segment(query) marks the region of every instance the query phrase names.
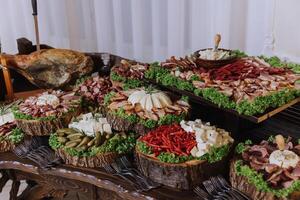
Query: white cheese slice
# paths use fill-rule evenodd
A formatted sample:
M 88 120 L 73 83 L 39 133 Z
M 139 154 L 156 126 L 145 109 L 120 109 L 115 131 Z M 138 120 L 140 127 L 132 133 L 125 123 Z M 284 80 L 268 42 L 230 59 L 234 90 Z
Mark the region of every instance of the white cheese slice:
M 59 98 L 57 96 L 50 94 L 44 94 L 40 96 L 39 96 L 37 100 L 37 103 L 36 104 L 40 106 L 45 105 L 50 105 L 54 107 L 55 109 L 60 103 Z
M 216 128 L 215 126 L 211 126 L 208 122 L 204 124 L 201 120 L 198 119 L 194 121 L 184 121 L 184 120 L 180 122 L 180 126 L 187 132 L 195 133 L 198 151 L 193 150 L 193 154 L 195 154 L 197 158 L 198 157 L 202 156 L 210 151 L 211 147 L 219 147 L 233 142 L 233 140 L 229 135 L 229 133 L 222 129 Z
M 128 99 L 129 103 L 130 101 L 132 105 L 136 105 L 135 104 L 140 102 L 142 98 L 146 95 L 146 92 L 143 90 L 139 91 L 136 91 L 131 94 Z
M 95 134 L 97 132 L 103 133 L 103 124 L 102 123 L 94 122 L 96 123 L 92 124 L 93 128 L 93 134 Z
M 151 97 L 151 95 L 147 95 L 148 97 L 146 100 L 146 109 L 147 111 L 151 111 L 153 107 L 153 103 Z
M 140 103 L 142 108 L 145 110 L 146 110 L 146 104 L 147 106 L 146 102 L 147 104 L 147 98 L 151 95 L 147 94 L 145 95 L 141 98 L 141 99 L 139 103 Z
M 269 159 L 270 164 L 274 164 L 283 168 L 296 167 L 296 166 L 299 161 L 300 160 L 298 155 L 295 153 L 289 150 L 285 150 L 281 151 L 282 150 L 275 150 L 277 151 L 273 151 L 270 156 Z
M 88 114 L 83 114 L 82 116 L 82 120 L 85 121 L 87 121 L 93 119 L 93 117 L 92 113 L 86 113 Z
M 160 102 L 159 98 L 156 96 L 159 94 L 155 93 L 151 95 L 151 97 L 153 104 L 155 108 L 162 108 L 163 107 L 161 103 Z
M 108 133 L 112 133 L 112 131 L 110 126 L 108 123 L 106 118 L 104 118 L 94 115 L 97 117 L 93 117 L 92 113 L 89 113 L 82 115 L 78 118 L 80 119 L 79 121 L 75 121 L 69 124 L 69 128 L 73 128 L 78 130 L 84 133 L 85 135 L 93 137 L 97 131 L 98 132 L 102 133 L 104 132 Z
M 107 119 L 105 118 L 100 118 L 98 119 L 99 123 L 106 124 L 108 123 Z
M 103 132 L 110 134 L 112 133 L 111 127 L 110 124 L 106 123 L 107 124 L 103 124 Z
M 6 113 L 8 114 L 1 115 L 0 118 L 0 126 L 8 122 L 13 122 L 15 120 L 14 117 L 13 113 Z
M 191 150 L 190 152 L 192 156 L 196 157 L 198 152 L 198 149 L 195 145 Z

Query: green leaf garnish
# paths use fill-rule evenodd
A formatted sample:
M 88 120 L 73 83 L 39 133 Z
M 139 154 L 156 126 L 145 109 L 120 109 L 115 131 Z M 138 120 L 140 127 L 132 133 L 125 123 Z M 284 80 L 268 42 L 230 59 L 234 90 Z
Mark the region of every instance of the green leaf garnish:
M 247 165 L 244 165 L 242 160 L 237 160 L 235 164 L 235 169 L 237 173 L 237 175 L 246 177 L 247 178 L 249 183 L 255 185 L 256 189 L 263 192 L 269 192 L 279 198 L 287 197 L 292 193 L 295 191 L 299 191 L 300 189 L 300 182 L 299 180 L 293 181 L 292 185 L 288 188 L 276 189 L 270 187 L 263 177 L 263 174 L 256 171 L 252 169 Z

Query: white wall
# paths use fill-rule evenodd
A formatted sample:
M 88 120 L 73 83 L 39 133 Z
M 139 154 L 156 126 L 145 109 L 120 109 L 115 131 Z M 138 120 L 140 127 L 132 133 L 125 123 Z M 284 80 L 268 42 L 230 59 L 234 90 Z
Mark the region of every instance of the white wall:
M 300 33 L 300 26 L 298 25 L 300 0 L 173 0 L 38 0 L 39 18 L 41 41 L 55 47 L 76 49 L 83 51 L 104 51 L 135 59 L 145 61 L 162 60 L 172 55 L 181 56 L 199 49 L 212 46 L 214 33 L 222 33 L 222 46 L 226 48 L 240 49 L 246 51 L 250 54 L 257 55 L 263 53 L 270 55 L 277 54 L 300 62 L 299 47 L 300 41 L 297 37 Z M 10 53 L 16 52 L 16 39 L 20 37 L 26 37 L 34 41 L 34 32 L 30 0 L 0 0 L 1 11 L 0 26 L 0 34 L 3 50 Z

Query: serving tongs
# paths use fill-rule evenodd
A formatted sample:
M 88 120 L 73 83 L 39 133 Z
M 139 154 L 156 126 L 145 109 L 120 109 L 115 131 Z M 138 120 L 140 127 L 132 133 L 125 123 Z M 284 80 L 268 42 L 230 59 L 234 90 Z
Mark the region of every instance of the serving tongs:
M 221 176 L 215 176 L 217 177 L 212 177 L 209 179 L 203 182 L 203 187 L 204 185 L 205 190 L 198 186 L 194 188 L 194 191 L 197 195 L 203 199 L 208 200 L 252 200 L 248 196 L 235 188 L 234 188 Z

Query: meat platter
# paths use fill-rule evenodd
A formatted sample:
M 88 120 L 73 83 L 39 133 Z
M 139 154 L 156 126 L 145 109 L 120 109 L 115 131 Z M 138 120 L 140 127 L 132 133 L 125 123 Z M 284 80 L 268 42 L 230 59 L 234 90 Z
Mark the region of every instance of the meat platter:
M 18 100 L 13 102 L 0 104 L 0 152 L 4 152 L 11 151 L 19 144 L 23 142 L 25 136 L 21 129 L 17 127 L 17 124 L 15 120 L 12 112 L 12 108 L 23 102 Z
M 244 192 L 252 198 L 255 199 L 264 199 L 268 200 L 279 199 L 277 200 L 289 199 L 294 200 L 299 199 L 299 180 L 300 176 L 299 155 L 299 151 L 300 147 L 297 141 L 293 141 L 292 138 L 285 138 L 281 135 L 271 136 L 268 140 L 264 140 L 257 144 L 253 144 L 251 140 L 247 140 L 244 142 L 238 144 L 236 148 L 236 157 L 231 161 L 230 168 L 230 180 L 233 186 Z
M 119 89 L 119 87 L 113 85 L 109 77 L 103 77 L 98 74 L 99 73 L 95 73 L 90 77 L 84 77 L 78 80 L 77 79 L 77 84 L 74 89 L 75 94 L 82 97 L 82 108 L 88 111 L 93 111 L 97 110 L 104 115 L 106 114 L 106 108 L 104 104 L 104 100 L 105 96 L 111 92 L 117 92 Z
M 260 115 L 256 115 L 252 116 L 241 114 L 236 111 L 232 109 L 221 108 L 216 104 L 215 104 L 210 101 L 199 96 L 194 95 L 194 93 L 177 89 L 176 87 L 166 86 L 159 84 L 152 80 L 148 80 L 149 83 L 154 84 L 163 89 L 171 91 L 175 93 L 187 96 L 192 102 L 197 103 L 204 105 L 207 105 L 232 114 L 239 117 L 243 118 L 255 123 L 260 123 L 291 106 L 300 102 L 300 98 L 299 97 L 280 107 L 273 109 L 269 109 L 262 114 Z
M 35 135 L 40 136 L 49 135 L 54 132 L 59 128 L 63 128 L 71 121 L 72 117 L 78 115 L 80 112 L 80 108 L 81 96 L 74 96 L 74 92 L 65 92 L 58 90 L 54 91 L 47 91 L 36 96 L 32 96 L 28 98 L 13 109 L 14 116 L 16 120 L 18 128 L 20 128 L 25 134 L 30 135 Z
M 107 95 L 106 94 L 107 114 L 107 118 L 113 129 L 120 131 L 133 131 L 138 134 L 143 135 L 152 129 L 158 126 L 175 122 L 179 122 L 187 117 L 189 110 L 190 106 L 187 102 L 182 99 L 171 98 L 168 94 L 164 92 L 151 87 L 142 87 L 116 93 L 113 92 Z
M 228 157 L 233 141 L 228 132 L 210 125 L 209 123 L 205 123 L 198 119 L 194 121 L 181 121 L 180 124 L 163 125 L 149 132 L 145 135 L 140 137 L 137 142 L 136 149 L 136 156 L 139 168 L 146 176 L 157 182 L 177 189 L 184 190 L 191 189 L 213 175 L 226 173 L 226 163 L 228 163 Z
M 14 122 L 8 122 L 0 126 L 0 152 L 5 152 L 13 150 L 15 146 L 16 145 L 23 141 L 24 137 L 24 135 L 21 129 L 17 128 L 16 123 L 16 122 L 12 121 Z
M 140 80 L 145 80 L 149 83 L 155 84 L 164 89 L 170 90 L 179 94 L 188 96 L 196 103 L 204 104 L 212 106 L 234 114 L 256 123 L 259 123 L 263 121 L 288 107 L 300 101 L 300 82 L 299 84 L 300 74 L 286 67 L 290 66 L 283 62 L 271 65 L 267 61 L 269 59 L 262 57 L 257 57 L 241 56 L 232 63 L 216 68 L 205 68 L 196 56 L 192 55 L 184 58 L 178 58 L 172 57 L 164 62 L 158 63 L 152 63 L 146 72 L 142 72 L 143 76 Z
M 113 84 L 116 86 L 124 88 L 125 90 L 143 86 L 145 84 L 142 80 L 146 71 L 148 70 L 149 66 L 149 64 L 137 63 L 139 62 L 124 60 L 123 58 L 120 63 L 112 67 L 110 75 L 110 78 Z

